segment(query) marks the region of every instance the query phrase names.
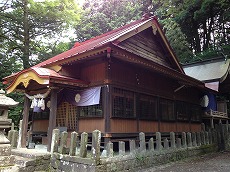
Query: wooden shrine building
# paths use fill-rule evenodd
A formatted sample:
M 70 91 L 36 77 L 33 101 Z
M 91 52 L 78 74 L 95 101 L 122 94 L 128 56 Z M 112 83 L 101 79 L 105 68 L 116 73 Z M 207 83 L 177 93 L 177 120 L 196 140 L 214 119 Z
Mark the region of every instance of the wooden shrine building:
M 205 61 L 200 61 L 189 64 L 184 65 L 183 68 L 185 72 L 187 75 L 204 82 L 206 87 L 216 91 L 219 93 L 214 96 L 214 100 L 212 103 L 212 98 L 211 94 L 207 94 L 206 98 L 210 105 L 204 110 L 206 111 L 203 115 L 203 121 L 207 124 L 208 124 L 210 120 L 210 125 L 213 129 L 215 123 L 223 122 L 227 122 L 229 119 L 228 112 L 230 96 L 230 78 L 229 74 L 230 66 L 230 60 L 223 57 L 219 57 L 219 58 L 204 60 Z
M 73 48 L 28 69 L 23 70 L 4 79 L 4 83 L 8 85 L 7 92 L 20 91 L 25 93 L 25 98 L 23 115 L 22 146 L 26 146 L 26 137 L 28 125 L 28 121 L 32 121 L 31 129 L 32 133 L 44 133 L 42 140 L 45 143 L 48 138 L 48 150 L 50 150 L 51 136 L 53 129 L 57 127 L 69 131 L 76 131 L 80 133 L 84 131 L 89 133 L 96 129 L 100 130 L 105 141 L 114 138 L 129 137 L 136 137 L 141 130 L 147 135 L 157 131 L 166 132 L 197 131 L 201 131 L 201 117 L 202 113 L 200 103 L 200 98 L 210 90 L 205 87 L 204 83 L 186 75 L 185 74 L 166 38 L 156 18 L 152 17 L 148 18 L 147 17 L 81 43 L 76 43 Z

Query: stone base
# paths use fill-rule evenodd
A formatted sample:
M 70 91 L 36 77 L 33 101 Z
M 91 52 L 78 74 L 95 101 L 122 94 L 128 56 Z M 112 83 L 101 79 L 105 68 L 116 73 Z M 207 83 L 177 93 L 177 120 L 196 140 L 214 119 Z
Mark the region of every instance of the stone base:
M 0 144 L 0 156 L 10 156 L 11 154 L 11 145 L 9 144 Z
M 15 163 L 15 157 L 12 155 L 8 156 L 0 156 L 0 167 L 11 166 L 13 166 Z

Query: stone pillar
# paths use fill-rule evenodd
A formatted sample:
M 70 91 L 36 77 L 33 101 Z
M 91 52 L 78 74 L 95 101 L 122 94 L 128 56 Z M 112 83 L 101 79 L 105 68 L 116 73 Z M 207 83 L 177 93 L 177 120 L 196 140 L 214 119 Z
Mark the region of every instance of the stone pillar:
M 175 140 L 175 133 L 174 132 L 170 132 L 170 142 L 171 146 L 169 146 L 173 149 L 177 148 L 176 147 Z
M 74 132 L 71 133 L 70 149 L 69 155 L 71 156 L 75 156 L 76 155 L 76 151 L 77 143 L 78 133 L 74 131 Z
M 203 123 L 201 123 L 201 131 L 205 131 L 205 124 Z
M 100 152 L 101 136 L 101 132 L 98 130 L 94 130 L 92 134 L 92 146 L 91 153 L 93 158 L 96 162 L 97 165 L 100 161 Z
M 161 133 L 160 132 L 156 132 L 156 150 L 158 151 L 162 149 L 161 138 Z
M 194 132 L 192 132 L 192 146 L 194 147 L 198 146 L 197 145 L 196 133 Z
M 65 154 L 66 152 L 66 150 L 67 146 L 66 148 L 68 133 L 65 131 L 64 130 L 61 134 L 60 146 L 59 151 L 60 154 Z
M 200 132 L 201 138 L 201 145 L 205 145 L 205 135 L 204 131 L 202 131 Z
M 201 146 L 201 136 L 200 132 L 198 132 L 196 133 L 197 137 L 197 146 Z
M 113 151 L 113 143 L 112 142 L 108 142 L 106 148 L 107 157 L 113 157 L 114 152 Z
M 192 147 L 192 143 L 191 134 L 189 131 L 187 134 L 187 143 L 188 147 Z
M 164 149 L 167 149 L 165 150 L 169 149 L 169 142 L 167 138 L 165 138 L 164 141 Z
M 21 148 L 22 147 L 21 143 L 23 142 L 21 142 L 22 136 L 22 127 L 23 123 L 21 119 L 19 123 L 19 136 L 17 148 Z
M 123 156 L 124 154 L 125 156 L 125 142 L 121 141 L 119 141 L 119 155 Z
M 88 137 L 88 133 L 84 132 L 81 134 L 81 139 L 80 150 L 80 154 L 79 152 L 80 157 L 85 158 L 87 155 L 87 149 Z
M 8 133 L 8 137 L 7 138 L 10 142 L 12 145 L 12 141 L 14 130 L 10 130 Z
M 18 139 L 18 131 L 14 130 L 13 131 L 12 140 L 11 147 L 17 148 L 15 147 L 17 147 Z
M 129 143 L 130 153 L 133 153 L 136 149 L 136 145 L 135 140 L 129 140 Z
M 210 129 L 208 133 L 209 137 L 209 144 L 212 144 L 213 142 L 213 138 L 211 130 Z
M 52 134 L 52 138 L 51 142 L 52 140 L 51 145 L 51 153 L 59 152 L 58 151 L 59 137 L 60 130 L 58 129 L 54 129 Z
M 182 132 L 182 146 L 183 148 L 187 148 L 187 144 L 186 133 L 184 132 Z
M 141 151 L 146 151 L 146 145 L 145 138 L 145 134 L 142 132 L 139 133 L 140 147 L 140 151 L 143 152 Z
M 206 130 L 205 132 L 205 143 L 208 144 L 209 144 L 209 135 L 207 134 L 209 134 Z
M 148 141 L 148 146 L 149 150 L 154 150 L 154 142 L 153 138 L 150 138 L 149 143 Z
M 177 144 L 177 148 L 180 149 L 182 147 L 181 142 L 181 138 L 177 138 L 176 142 Z

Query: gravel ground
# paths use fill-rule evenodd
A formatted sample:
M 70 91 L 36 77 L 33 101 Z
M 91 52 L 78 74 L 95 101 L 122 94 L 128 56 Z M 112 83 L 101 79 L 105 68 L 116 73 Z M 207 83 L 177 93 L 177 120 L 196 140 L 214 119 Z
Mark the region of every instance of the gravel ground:
M 207 154 L 203 156 L 192 158 L 187 159 L 183 161 L 176 162 L 160 166 L 142 170 L 138 171 L 141 172 L 230 172 L 230 152 L 219 152 L 217 153 Z

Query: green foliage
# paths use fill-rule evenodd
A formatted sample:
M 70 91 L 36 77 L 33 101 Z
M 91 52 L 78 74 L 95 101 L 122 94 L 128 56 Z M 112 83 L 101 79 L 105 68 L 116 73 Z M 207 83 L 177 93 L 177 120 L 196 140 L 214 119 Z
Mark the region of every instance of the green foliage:
M 7 52 L 7 56 L 13 57 L 23 64 L 23 68 L 27 68 L 35 64 L 33 60 L 34 59 L 34 55 L 38 53 L 37 51 L 41 45 L 41 47 L 45 46 L 53 40 L 62 34 L 63 30 L 69 29 L 71 27 L 76 24 L 79 18 L 79 9 L 76 5 L 74 0 L 45 0 L 41 1 L 29 0 L 9 0 L 10 4 L 10 8 L 2 13 L 1 18 L 2 28 L 0 38 L 3 42 L 5 50 Z
M 143 2 L 138 0 L 115 0 L 105 1 L 101 0 L 95 1 L 86 0 L 83 6 L 83 8 L 80 22 L 76 25 L 76 27 L 77 41 L 81 42 L 104 33 L 120 27 L 130 22 L 141 18 L 142 13 L 141 8 L 145 8 L 141 5 L 146 1 Z
M 212 49 L 216 49 L 221 46 L 228 45 L 230 41 L 229 28 L 230 28 L 229 21 L 230 17 L 229 4 L 229 0 L 202 0 L 204 1 L 196 0 L 181 0 L 163 1 L 153 0 L 154 14 L 158 16 L 162 22 L 167 26 L 167 30 L 166 34 L 169 40 L 175 40 L 170 42 L 176 53 L 182 62 L 193 60 L 197 58 L 204 58 L 198 54 L 204 54 L 205 51 L 209 51 Z M 175 28 L 174 25 L 170 26 L 171 20 L 175 21 L 178 25 Z M 183 51 L 187 49 L 185 54 L 178 48 L 182 46 Z M 175 30 L 180 30 L 180 32 L 175 33 Z M 181 31 L 184 34 L 181 37 Z M 173 37 L 178 37 L 178 39 L 174 39 Z M 180 45 L 182 41 L 184 45 Z M 192 55 L 197 55 L 193 58 Z

